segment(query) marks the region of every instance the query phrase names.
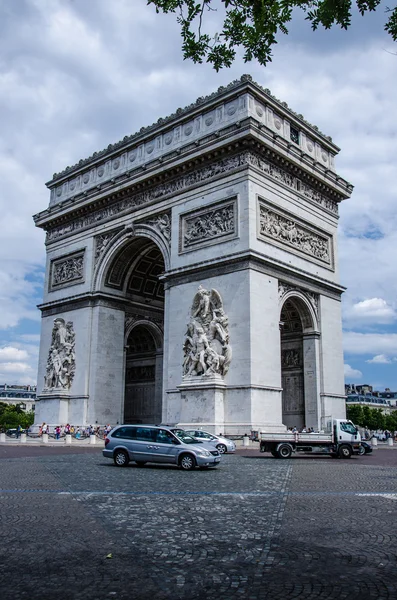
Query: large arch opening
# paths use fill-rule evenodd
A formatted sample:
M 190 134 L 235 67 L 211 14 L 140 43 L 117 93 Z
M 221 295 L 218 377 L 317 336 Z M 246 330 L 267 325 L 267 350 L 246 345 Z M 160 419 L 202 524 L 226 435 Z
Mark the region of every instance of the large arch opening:
M 124 345 L 125 349 L 124 382 L 121 382 L 124 389 L 123 413 L 122 420 L 126 423 L 161 423 L 162 409 L 163 332 L 164 312 L 164 286 L 159 277 L 165 270 L 164 258 L 160 249 L 152 240 L 145 237 L 134 237 L 122 240 L 107 266 L 104 279 L 104 288 L 118 296 L 125 308 L 125 330 Z
M 320 334 L 317 327 L 317 301 L 315 297 L 308 297 L 297 290 L 286 296 L 282 304 L 280 319 L 281 374 L 282 386 L 282 415 L 283 423 L 288 427 L 302 428 L 303 426 L 316 428 L 320 427 L 320 417 L 319 358 L 319 340 Z
M 299 311 L 297 306 L 293 299 L 289 299 L 284 302 L 281 312 L 281 379 L 283 392 L 282 393 L 282 423 L 288 427 L 293 427 L 302 428 L 305 424 L 305 396 L 303 362 L 303 326 Z

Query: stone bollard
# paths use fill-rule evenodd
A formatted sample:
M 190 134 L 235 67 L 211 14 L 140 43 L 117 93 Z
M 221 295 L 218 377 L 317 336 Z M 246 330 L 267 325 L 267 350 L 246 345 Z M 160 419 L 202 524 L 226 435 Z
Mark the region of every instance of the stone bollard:
M 393 446 L 393 438 L 391 437 L 389 437 L 387 441 L 387 443 L 389 446 Z
M 376 447 L 378 445 L 378 441 L 376 437 L 374 437 L 371 439 L 371 443 L 373 447 Z
M 27 437 L 26 433 L 22 433 L 20 439 L 21 443 L 26 443 L 27 439 Z
M 249 436 L 245 434 L 243 437 L 243 445 L 244 447 L 248 447 L 249 445 Z
M 90 442 L 88 443 L 92 444 L 96 444 L 96 436 L 94 435 L 90 435 Z
M 48 435 L 47 433 L 43 433 L 42 436 L 42 442 L 45 444 L 49 443 L 48 442 Z
M 65 437 L 65 443 L 67 444 L 71 444 L 72 442 L 72 435 L 70 434 L 66 434 Z
M 5 433 L 0 433 L 0 443 L 5 443 L 6 441 L 6 437 Z

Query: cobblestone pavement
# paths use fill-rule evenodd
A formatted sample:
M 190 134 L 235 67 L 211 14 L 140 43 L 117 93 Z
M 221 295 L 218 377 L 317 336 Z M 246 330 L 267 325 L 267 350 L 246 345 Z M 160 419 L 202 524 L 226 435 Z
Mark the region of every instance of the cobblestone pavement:
M 171 466 L 154 466 L 118 468 L 102 456 L 99 448 L 81 449 L 81 453 L 56 450 L 44 453 L 36 447 L 28 457 L 24 447 L 22 457 L 3 453 L 0 462 L 0 600 L 96 599 L 160 600 L 237 599 L 258 600 L 397 599 L 395 515 L 397 507 L 397 454 L 391 449 L 378 452 L 386 458 L 386 465 L 378 465 L 372 456 L 340 460 L 321 458 L 278 460 L 250 451 L 222 457 L 222 465 L 216 470 L 185 472 Z

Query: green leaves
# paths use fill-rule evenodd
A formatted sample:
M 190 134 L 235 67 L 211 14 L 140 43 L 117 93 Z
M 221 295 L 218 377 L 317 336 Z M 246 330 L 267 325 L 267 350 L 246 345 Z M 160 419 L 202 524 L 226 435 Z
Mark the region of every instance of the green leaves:
M 157 13 L 175 13 L 181 28 L 183 59 L 190 59 L 196 63 L 209 62 L 217 72 L 222 68 L 231 66 L 235 58 L 237 48 L 241 47 L 244 52 L 243 57 L 245 62 L 255 59 L 264 66 L 272 60 L 272 47 L 278 42 L 277 37 L 281 34 L 288 35 L 287 24 L 291 21 L 294 8 L 301 8 L 315 31 L 320 25 L 328 29 L 335 25 L 347 30 L 351 23 L 352 0 L 220 0 L 224 11 L 223 27 L 220 33 L 211 35 L 203 30 L 205 19 L 210 11 L 215 12 L 220 1 L 210 0 L 148 0 L 148 4 L 154 4 Z M 397 41 L 397 8 L 386 10 L 391 14 L 384 29 Z M 357 8 L 362 16 L 368 11 L 375 11 L 382 0 L 356 0 Z

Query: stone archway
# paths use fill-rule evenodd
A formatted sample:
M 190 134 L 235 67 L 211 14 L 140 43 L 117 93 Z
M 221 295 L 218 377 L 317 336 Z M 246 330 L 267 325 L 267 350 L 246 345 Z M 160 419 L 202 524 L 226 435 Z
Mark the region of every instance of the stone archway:
M 161 248 L 150 237 L 127 234 L 115 238 L 113 245 L 109 245 L 98 282 L 102 291 L 116 295 L 118 303 L 124 312 L 124 363 L 120 372 L 123 379 L 119 384 L 122 390 L 121 411 L 121 421 L 128 423 L 153 423 L 161 421 L 162 411 L 164 294 L 164 286 L 159 277 L 165 270 L 165 262 Z
M 320 407 L 319 372 L 320 368 L 319 359 L 319 332 L 317 331 L 315 314 L 316 298 L 312 297 L 313 303 L 308 300 L 302 292 L 296 290 L 295 294 L 291 290 L 283 299 L 280 320 L 281 376 L 282 390 L 282 422 L 288 427 L 312 427 L 316 429 L 320 427 L 321 411 Z
M 158 348 L 152 326 L 140 321 L 135 324 L 130 331 L 127 338 L 126 350 L 124 413 L 123 422 L 128 423 L 161 423 L 162 409 L 162 371 L 163 355 L 162 346 Z

